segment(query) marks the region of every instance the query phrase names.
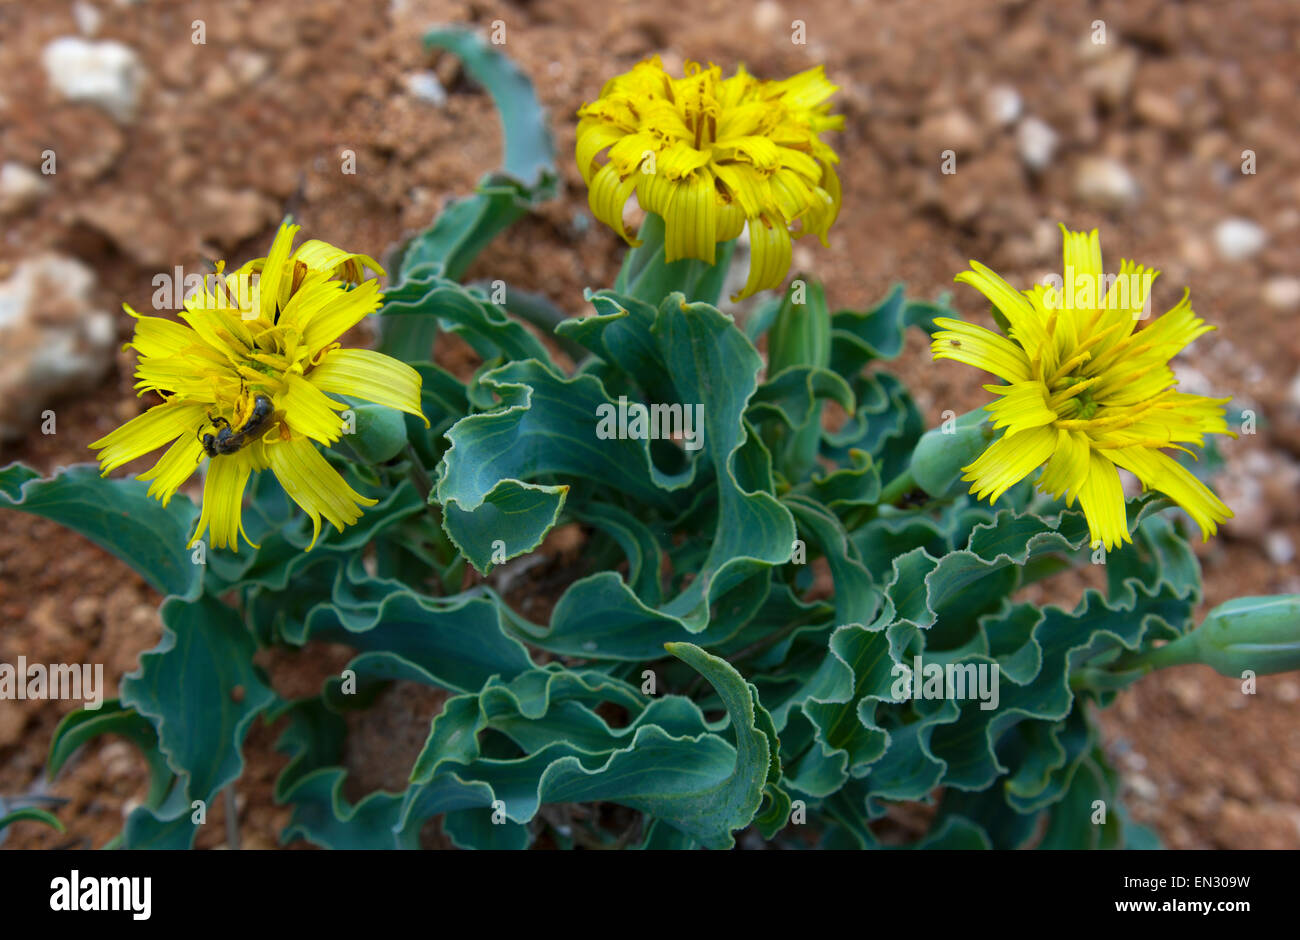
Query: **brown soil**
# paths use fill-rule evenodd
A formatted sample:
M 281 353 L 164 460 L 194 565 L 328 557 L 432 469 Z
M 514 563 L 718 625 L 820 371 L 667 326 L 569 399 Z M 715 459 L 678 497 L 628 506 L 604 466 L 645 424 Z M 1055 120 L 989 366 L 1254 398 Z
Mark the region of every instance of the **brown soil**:
M 1259 433 L 1227 444 L 1232 463 L 1220 486 L 1240 518 L 1202 552 L 1209 604 L 1239 594 L 1300 590 L 1300 563 L 1270 558 L 1266 538 L 1300 544 L 1300 506 L 1278 467 L 1293 468 L 1300 451 L 1300 405 L 1286 399 L 1300 356 L 1294 311 L 1267 299 L 1266 282 L 1300 271 L 1300 155 L 1293 138 L 1300 7 L 1282 0 L 1174 5 L 1155 0 L 1068 2 L 700 2 L 678 11 L 655 4 L 547 0 L 489 4 L 420 0 L 345 0 L 95 3 L 105 16 L 97 38 L 119 39 L 137 50 L 149 73 L 138 121 L 124 129 L 92 107 L 62 102 L 45 82 L 39 53 L 48 40 L 77 32 L 70 1 L 0 6 L 0 158 L 36 167 L 47 147 L 59 155 L 50 193 L 33 209 L 5 219 L 0 278 L 20 259 L 45 248 L 77 256 L 97 271 L 103 305 L 148 307 L 153 274 L 206 259 L 261 254 L 282 212 L 291 211 L 312 235 L 374 254 L 428 222 L 447 198 L 464 193 L 499 159 L 499 129 L 488 99 L 462 78 L 454 61 L 422 51 L 420 32 L 436 22 L 507 23 L 507 51 L 535 81 L 557 135 L 564 194 L 493 244 L 471 271 L 545 293 L 570 313 L 582 312 L 581 288 L 610 284 L 622 253 L 613 233 L 592 222 L 572 156 L 575 109 L 611 75 L 656 52 L 671 66 L 693 58 L 778 76 L 825 62 L 849 125 L 835 143 L 843 158 L 844 208 L 828 249 L 800 242 L 794 266 L 824 280 L 836 306 L 868 306 L 898 279 L 920 297 L 947 291 L 970 257 L 984 261 L 1018 284 L 1059 268 L 1057 222 L 1101 228 L 1111 267 L 1122 254 L 1162 268 L 1155 301 L 1162 310 L 1189 284 L 1198 312 L 1219 327 L 1184 358 L 1216 391 L 1259 413 Z M 1109 747 L 1129 783 L 1134 814 L 1176 847 L 1300 847 L 1300 686 L 1295 677 L 1264 677 L 1255 697 L 1203 669 L 1186 669 L 1144 681 L 1103 718 Z M 49 523 L 6 511 L 0 539 L 0 657 L 104 662 L 111 687 L 160 636 L 153 592 L 106 553 Z M 105 843 L 143 792 L 144 768 L 126 743 L 107 738 L 88 747 L 49 788 L 71 802 L 59 811 L 67 837 L 28 822 L 13 827 L 6 848 Z M 58 404 L 58 435 L 33 434 L 2 455 L 45 470 L 90 458 L 86 445 L 137 411 L 127 356 L 119 354 L 116 373 L 97 394 Z M 72 703 L 0 703 L 0 794 L 17 795 L 38 787 L 52 730 Z M 242 845 L 271 846 L 288 812 L 271 804 L 271 782 L 285 760 L 273 752 L 274 731 L 255 725 L 240 788 Z M 899 366 L 930 421 L 980 404 L 983 394 L 963 367 L 929 365 L 923 341 L 914 336 Z M 1054 128 L 1059 146 L 1045 171 L 1032 175 L 1018 158 L 1015 131 L 987 119 L 985 99 L 1000 84 L 1016 88 L 1029 114 Z M 1076 194 L 1075 176 L 1086 157 L 1121 160 L 1141 188 L 1135 203 L 1098 209 Z M 1255 220 L 1270 236 L 1264 250 L 1242 262 L 1218 258 L 1213 227 L 1233 215 Z M 431 66 L 449 91 L 441 109 L 410 96 L 403 76 Z M 220 803 L 198 844 L 213 847 L 225 839 Z M 971 290 L 953 292 L 963 315 L 986 315 Z M 399 781 L 411 759 L 409 740 L 387 757 Z M 432 714 L 436 700 L 398 696 L 396 707 Z M 957 173 L 939 173 L 940 151 L 958 150 Z M 357 174 L 340 173 L 340 151 L 356 152 Z M 207 44 L 191 43 L 191 22 L 206 20 Z M 1256 174 L 1238 172 L 1244 149 L 1256 152 Z M 807 44 L 790 42 L 793 19 L 805 21 Z M 1088 41 L 1097 19 L 1106 22 L 1106 46 Z

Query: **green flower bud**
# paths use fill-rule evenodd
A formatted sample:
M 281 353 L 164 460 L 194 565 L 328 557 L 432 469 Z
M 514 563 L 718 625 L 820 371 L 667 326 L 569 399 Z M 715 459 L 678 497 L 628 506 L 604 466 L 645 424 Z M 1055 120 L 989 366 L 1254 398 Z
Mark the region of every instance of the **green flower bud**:
M 1239 677 L 1247 670 L 1262 675 L 1300 669 L 1300 594 L 1235 598 L 1217 607 L 1209 613 L 1200 627 L 1185 638 L 1195 640 L 1196 661 L 1209 665 L 1222 675 Z
M 913 453 L 910 469 L 912 481 L 929 495 L 936 498 L 952 495 L 965 487 L 958 484 L 964 467 L 974 461 L 987 447 L 994 436 L 988 413 L 982 408 L 946 420 L 938 427 L 923 435 Z
M 830 367 L 831 320 L 822 285 L 801 276 L 794 279 L 784 297 L 768 334 L 768 374 L 772 377 L 793 366 Z
M 353 407 L 355 415 L 355 430 L 344 438 L 357 454 L 370 463 L 382 463 L 395 457 L 407 444 L 405 422 L 402 413 L 387 407 L 375 404 L 360 404 Z

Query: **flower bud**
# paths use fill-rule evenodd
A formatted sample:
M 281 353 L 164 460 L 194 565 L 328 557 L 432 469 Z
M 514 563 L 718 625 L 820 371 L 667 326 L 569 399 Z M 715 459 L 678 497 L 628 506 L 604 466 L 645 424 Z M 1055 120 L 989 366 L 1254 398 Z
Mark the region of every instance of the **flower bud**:
M 1210 666 L 1223 675 L 1239 677 L 1246 669 L 1260 675 L 1300 669 L 1300 594 L 1236 598 L 1218 606 L 1209 613 L 1200 627 L 1189 636 L 1195 643 L 1198 661 Z
M 822 284 L 802 277 L 796 277 L 785 294 L 768 335 L 769 375 L 773 376 L 791 367 L 806 366 L 827 369 L 830 363 L 830 347 L 831 321 Z
M 355 432 L 346 438 L 349 445 L 365 460 L 371 463 L 382 463 L 396 456 L 407 444 L 405 422 L 402 413 L 381 405 L 367 403 L 354 406 L 356 421 Z
M 934 498 L 947 496 L 962 488 L 958 485 L 964 467 L 973 462 L 988 445 L 994 435 L 987 411 L 981 408 L 957 417 L 946 419 L 940 426 L 923 435 L 913 453 L 910 471 L 914 483 Z

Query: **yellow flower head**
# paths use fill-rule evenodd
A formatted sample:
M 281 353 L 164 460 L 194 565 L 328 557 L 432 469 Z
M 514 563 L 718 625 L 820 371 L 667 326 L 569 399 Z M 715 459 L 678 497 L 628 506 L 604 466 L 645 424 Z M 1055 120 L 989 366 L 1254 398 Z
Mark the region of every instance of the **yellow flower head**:
M 1000 397 L 986 407 L 1004 434 L 965 470 L 976 497 L 994 499 L 1046 462 L 1038 487 L 1071 506 L 1077 496 L 1089 524 L 1093 547 L 1103 543 L 1108 550 L 1130 540 L 1125 502 L 1117 467 L 1131 471 L 1146 488 L 1163 492 L 1189 513 L 1207 539 L 1232 512 L 1215 494 L 1166 452 L 1202 444 L 1205 433 L 1229 434 L 1222 405 L 1229 401 L 1180 392 L 1168 361 L 1194 339 L 1213 329 L 1191 311 L 1187 290 L 1179 304 L 1138 330 L 1157 272 L 1123 259 L 1118 276 L 1104 276 L 1098 233 L 1069 232 L 1064 226 L 1064 275 L 1050 284 L 1019 292 L 978 261 L 955 279 L 981 291 L 1004 317 L 1007 336 L 949 317 L 938 319 L 931 350 L 935 359 L 954 359 L 999 375 L 1008 384 L 983 386 Z
M 251 261 L 229 276 L 220 263 L 214 278 L 186 300 L 179 321 L 129 312 L 137 321 L 131 346 L 139 353 L 136 389 L 157 392 L 164 401 L 92 444 L 104 473 L 170 443 L 170 447 L 141 480 L 152 480 L 148 493 L 165 504 L 206 458 L 208 463 L 200 518 L 191 545 L 210 528 L 213 547 L 239 549 L 242 495 L 251 472 L 271 469 L 288 495 L 314 520 L 313 546 L 320 532 L 322 516 L 340 530 L 360 518 L 361 508 L 376 502 L 355 492 L 322 456 L 313 442 L 330 446 L 342 435 L 344 405 L 328 393 L 358 397 L 420 416 L 420 376 L 411 366 L 371 350 L 342 348 L 336 339 L 382 304 L 378 281 L 361 278 L 366 267 L 383 274 L 375 260 L 313 239 L 291 250 L 299 226 L 286 224 L 280 228 L 267 257 Z
M 656 56 L 606 83 L 598 100 L 579 109 L 576 160 L 589 190 L 589 202 L 594 215 L 633 245 L 639 244 L 623 227 L 622 209 L 634 190 L 641 207 L 664 218 L 666 261 L 692 257 L 713 264 L 716 244 L 736 238 L 748 222 L 752 257 L 746 285 L 736 299 L 780 284 L 791 263 L 791 236 L 817 235 L 823 243 L 841 205 L 841 189 L 834 167 L 839 159 L 819 134 L 843 127 L 843 116 L 829 114 L 828 98 L 837 90 L 819 66 L 782 81 L 762 81 L 741 70 L 724 80 L 720 68 L 688 63 L 683 78 L 671 78 Z M 609 152 L 603 165 L 596 160 L 605 149 Z

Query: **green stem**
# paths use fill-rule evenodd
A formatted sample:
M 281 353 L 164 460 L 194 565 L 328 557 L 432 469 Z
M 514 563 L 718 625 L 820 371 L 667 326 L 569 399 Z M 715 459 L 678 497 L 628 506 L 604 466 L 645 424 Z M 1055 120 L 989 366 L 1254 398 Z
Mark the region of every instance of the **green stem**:
M 734 248 L 734 240 L 716 246 L 714 265 L 692 258 L 683 258 L 670 263 L 665 260 L 665 228 L 663 218 L 653 213 L 647 213 L 639 232 L 640 245 L 628 250 L 614 286 L 616 292 L 634 297 L 656 308 L 670 292 L 681 291 L 689 302 L 701 301 L 712 304 L 717 303 Z
M 1143 673 L 1132 672 L 1123 674 L 1112 673 L 1104 669 L 1089 667 L 1071 672 L 1069 679 L 1069 685 L 1072 691 L 1092 690 L 1097 691 L 1117 691 L 1127 687 L 1142 677 Z
M 1122 655 L 1107 667 L 1109 672 L 1122 672 L 1137 671 L 1144 675 L 1156 670 L 1173 666 L 1187 665 L 1199 663 L 1198 639 L 1192 631 L 1174 640 L 1161 646 Z
M 917 487 L 909 468 L 898 475 L 883 487 L 875 505 L 859 507 L 847 516 L 845 522 L 846 531 L 852 532 L 876 516 L 880 506 L 892 506 Z
M 433 488 L 433 482 L 424 467 L 409 441 L 405 446 L 405 454 L 409 462 L 409 471 L 412 481 L 427 503 Z
M 877 501 L 877 505 L 894 505 L 903 497 L 916 488 L 916 483 L 909 468 L 899 474 L 884 487 Z
M 556 327 L 572 318 L 554 304 L 543 294 L 511 287 L 505 293 L 504 307 L 508 312 L 532 324 L 552 339 L 578 364 L 592 354 L 586 347 L 556 332 Z M 478 286 L 483 286 L 482 282 L 478 282 Z

